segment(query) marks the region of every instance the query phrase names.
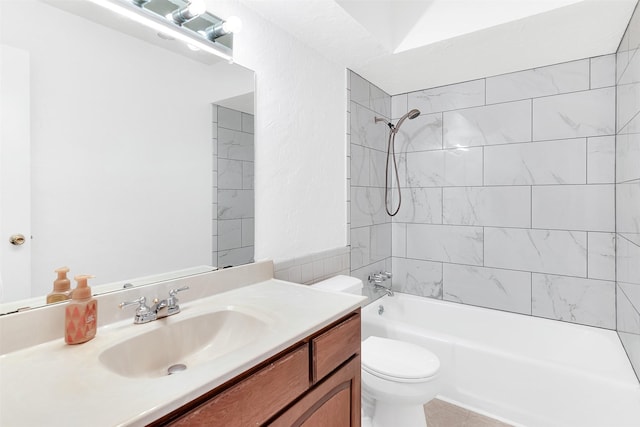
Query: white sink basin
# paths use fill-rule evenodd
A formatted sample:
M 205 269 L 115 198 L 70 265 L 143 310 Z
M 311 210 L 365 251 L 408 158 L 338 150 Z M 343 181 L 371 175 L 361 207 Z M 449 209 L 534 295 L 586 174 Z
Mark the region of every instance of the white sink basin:
M 242 348 L 257 339 L 267 329 L 267 324 L 262 320 L 252 315 L 230 308 L 186 318 L 180 318 L 182 313 L 143 325 L 131 325 L 132 329 L 149 327 L 153 329 L 120 342 L 104 350 L 99 356 L 100 363 L 111 371 L 125 377 L 159 377 L 168 375 L 168 368 L 177 364 L 183 364 L 189 368 L 225 355 Z

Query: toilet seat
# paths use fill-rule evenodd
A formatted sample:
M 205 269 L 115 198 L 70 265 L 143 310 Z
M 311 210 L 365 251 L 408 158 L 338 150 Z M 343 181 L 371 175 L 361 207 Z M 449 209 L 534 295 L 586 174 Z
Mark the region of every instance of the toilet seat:
M 397 382 L 411 383 L 427 381 L 436 375 L 440 366 L 440 362 L 437 356 L 428 350 L 415 344 L 381 337 L 370 336 L 361 343 L 361 362 L 363 370 L 377 377 Z

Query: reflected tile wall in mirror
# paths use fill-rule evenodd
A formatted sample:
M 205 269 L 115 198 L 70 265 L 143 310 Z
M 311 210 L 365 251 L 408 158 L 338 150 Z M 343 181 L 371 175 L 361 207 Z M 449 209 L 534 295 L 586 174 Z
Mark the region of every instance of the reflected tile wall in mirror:
M 213 105 L 214 112 L 213 116 L 215 132 L 214 147 L 217 154 L 215 164 L 217 179 L 214 183 L 213 228 L 216 237 L 217 245 L 213 253 L 213 264 L 219 267 L 233 266 L 253 262 L 254 258 L 254 115 L 221 106 Z

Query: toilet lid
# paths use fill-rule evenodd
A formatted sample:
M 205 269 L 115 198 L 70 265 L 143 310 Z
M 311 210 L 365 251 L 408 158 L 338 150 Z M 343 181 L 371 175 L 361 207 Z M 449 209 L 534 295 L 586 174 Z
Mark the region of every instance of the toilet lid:
M 440 366 L 440 361 L 436 355 L 422 347 L 411 343 L 380 337 L 370 336 L 361 343 L 361 362 L 364 370 L 374 375 L 385 377 L 396 378 L 400 380 L 412 380 L 428 378 L 436 374 Z

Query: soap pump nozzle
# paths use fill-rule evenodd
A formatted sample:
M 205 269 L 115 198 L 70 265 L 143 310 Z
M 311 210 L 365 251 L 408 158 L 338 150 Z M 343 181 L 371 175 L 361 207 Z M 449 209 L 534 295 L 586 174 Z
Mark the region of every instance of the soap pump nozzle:
M 96 277 L 91 275 L 78 275 L 73 278 L 77 283 L 76 287 L 72 294 L 72 299 L 85 299 L 91 297 L 91 289 L 88 285 L 88 279 Z

